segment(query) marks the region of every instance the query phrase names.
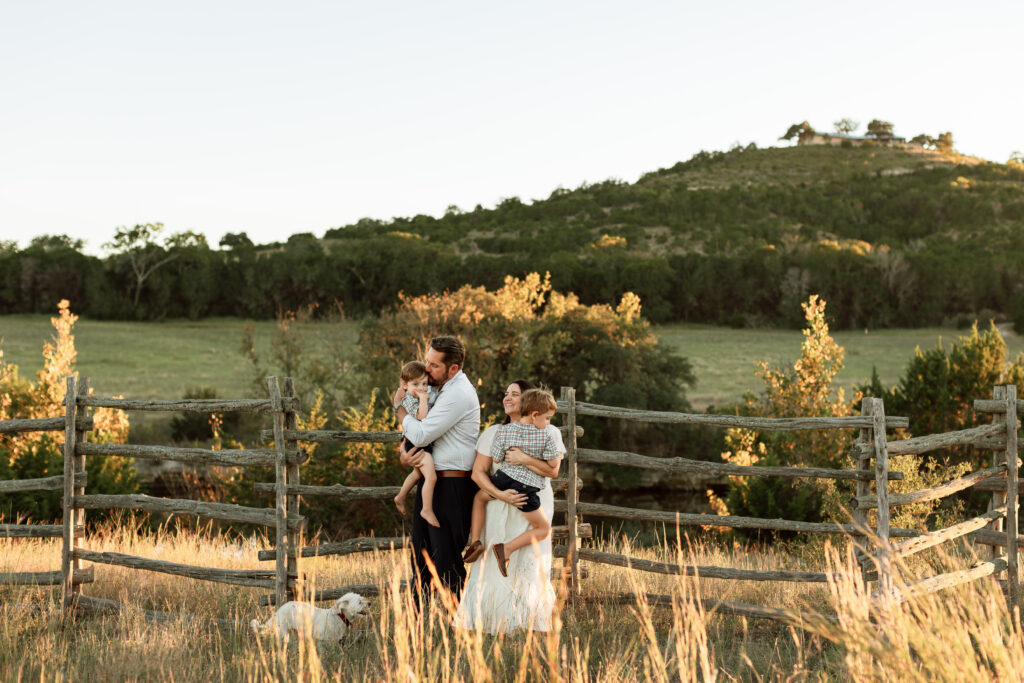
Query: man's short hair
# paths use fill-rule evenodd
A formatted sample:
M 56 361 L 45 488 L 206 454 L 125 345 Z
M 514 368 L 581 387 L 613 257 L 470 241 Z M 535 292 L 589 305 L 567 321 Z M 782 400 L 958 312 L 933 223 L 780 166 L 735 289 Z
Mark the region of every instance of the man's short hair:
M 407 382 L 415 380 L 427 375 L 426 365 L 420 361 L 410 361 L 403 366 L 401 370 L 401 380 Z
M 520 401 L 520 415 L 525 417 L 531 415 L 536 412 L 542 415 L 557 410 L 557 404 L 553 395 L 548 391 L 541 389 L 530 389 L 522 394 Z
M 457 364 L 461 370 L 464 366 L 466 355 L 466 350 L 464 345 L 458 337 L 450 336 L 439 336 L 431 339 L 429 343 L 430 348 L 443 354 L 443 361 L 447 368 Z

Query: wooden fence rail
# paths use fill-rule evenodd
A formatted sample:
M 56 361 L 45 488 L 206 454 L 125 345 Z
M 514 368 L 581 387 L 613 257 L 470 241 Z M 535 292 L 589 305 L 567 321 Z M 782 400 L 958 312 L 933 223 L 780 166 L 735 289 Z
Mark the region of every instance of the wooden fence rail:
M 0 433 L 12 433 L 46 431 L 65 431 L 66 420 L 63 416 L 55 418 L 27 419 L 12 419 L 0 421 Z M 78 419 L 74 427 L 79 430 L 92 430 L 94 426 L 93 420 L 89 418 Z
M 727 428 L 743 428 L 761 431 L 795 431 L 842 428 L 869 428 L 873 426 L 871 420 L 859 416 L 841 417 L 760 418 L 754 417 L 705 414 L 694 414 L 654 411 L 599 405 L 576 401 L 575 415 L 580 415 L 627 419 L 640 422 L 705 425 Z M 910 425 L 907 417 L 888 417 L 885 423 L 886 428 L 905 428 Z M 568 412 L 568 403 L 563 399 L 558 402 L 558 411 L 564 413 Z
M 166 460 L 198 465 L 234 467 L 256 466 L 263 467 L 273 467 L 276 461 L 277 453 L 272 449 L 241 449 L 213 450 L 194 448 L 104 443 L 82 443 L 76 445 L 75 453 L 83 456 L 98 455 L 139 458 L 153 460 Z M 305 450 L 295 449 L 287 452 L 288 464 L 303 464 L 309 459 Z
M 76 558 L 92 562 L 169 574 L 207 581 L 234 585 L 273 588 L 275 575 L 273 571 L 259 570 L 240 570 L 202 567 L 151 559 L 114 552 L 101 552 L 78 548 L 73 551 Z
M 632 453 L 581 448 L 577 451 L 580 462 L 621 465 L 672 472 L 702 474 L 710 476 L 742 476 L 825 479 L 874 481 L 876 473 L 872 470 L 841 470 L 811 467 L 748 466 L 692 460 L 680 457 L 670 458 L 658 458 Z M 903 481 L 904 475 L 900 472 L 888 472 L 889 480 Z
M 62 490 L 64 485 L 64 474 L 49 477 L 29 479 L 7 480 L 0 481 L 0 494 L 7 494 L 20 492 L 54 490 Z M 87 481 L 87 472 L 79 472 L 74 475 L 74 486 L 85 486 Z

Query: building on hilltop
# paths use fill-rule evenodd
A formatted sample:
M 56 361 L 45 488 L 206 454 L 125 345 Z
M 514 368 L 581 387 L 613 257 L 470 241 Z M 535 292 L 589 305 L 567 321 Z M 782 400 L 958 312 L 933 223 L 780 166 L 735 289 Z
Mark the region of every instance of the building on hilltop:
M 847 142 L 854 146 L 861 146 L 866 144 L 890 147 L 915 147 L 924 148 L 920 143 L 908 143 L 904 137 L 887 137 L 859 136 L 813 132 L 807 134 L 803 134 L 798 137 L 797 145 L 821 145 L 840 146 Z

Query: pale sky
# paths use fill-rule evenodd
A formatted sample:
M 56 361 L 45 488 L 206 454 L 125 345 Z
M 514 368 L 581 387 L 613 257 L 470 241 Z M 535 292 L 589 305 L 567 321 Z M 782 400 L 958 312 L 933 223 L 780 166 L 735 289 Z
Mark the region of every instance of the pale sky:
M 282 240 L 297 232 L 322 233 L 360 218 L 442 214 L 448 205 L 493 207 L 502 197 L 545 198 L 555 189 L 613 178 L 634 181 L 643 173 L 687 159 L 700 149 L 726 149 L 736 142 L 772 146 L 791 123 L 805 120 L 827 132 L 839 118 L 850 117 L 864 125 L 874 117 L 892 121 L 899 136 L 952 131 L 957 150 L 1001 163 L 1024 145 L 1021 31 L 1024 2 L 729 2 L 292 2 L 9 2 L 0 5 L 0 237 L 25 245 L 35 235 L 64 233 L 86 240 L 89 251 L 96 254 L 119 226 L 162 221 L 169 231 L 203 232 L 214 248 L 224 233 L 245 231 L 257 243 Z

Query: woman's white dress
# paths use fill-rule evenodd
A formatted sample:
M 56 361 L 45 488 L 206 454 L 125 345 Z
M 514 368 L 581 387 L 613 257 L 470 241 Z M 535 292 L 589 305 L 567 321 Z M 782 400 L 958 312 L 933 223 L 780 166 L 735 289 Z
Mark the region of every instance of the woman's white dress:
M 550 536 L 535 546 L 526 546 L 512 553 L 508 559 L 508 578 L 500 574 L 492 548 L 493 544 L 508 541 L 527 530 L 530 525 L 520 510 L 500 500 L 493 500 L 486 505 L 486 520 L 481 540 L 486 550 L 471 567 L 455 618 L 456 625 L 469 629 L 479 629 L 492 634 L 505 633 L 527 628 L 539 631 L 550 631 L 555 592 L 550 579 L 552 563 L 552 542 Z M 489 455 L 499 424 L 484 430 L 477 442 L 477 452 Z M 541 508 L 550 521 L 553 514 L 553 495 L 549 480 L 539 492 Z M 558 427 L 550 426 L 561 454 L 566 451 Z

